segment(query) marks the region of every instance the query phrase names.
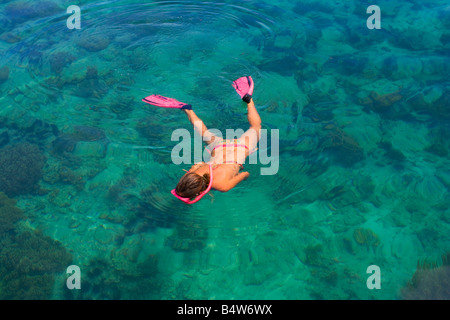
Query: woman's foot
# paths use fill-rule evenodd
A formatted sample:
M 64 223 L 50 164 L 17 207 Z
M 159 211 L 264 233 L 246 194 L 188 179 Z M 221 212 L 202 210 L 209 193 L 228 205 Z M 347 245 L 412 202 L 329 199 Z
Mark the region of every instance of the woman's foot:
M 246 76 L 238 79 L 233 82 L 232 85 L 240 96 L 242 100 L 248 104 L 249 104 L 252 98 L 253 91 L 254 87 L 254 83 L 251 77 L 252 76 Z

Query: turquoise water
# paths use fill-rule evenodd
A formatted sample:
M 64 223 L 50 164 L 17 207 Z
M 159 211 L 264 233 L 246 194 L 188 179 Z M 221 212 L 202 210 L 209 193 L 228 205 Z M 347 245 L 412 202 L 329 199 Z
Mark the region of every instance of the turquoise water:
M 439 283 L 449 282 L 448 261 L 440 257 L 450 251 L 449 167 L 450 89 L 450 8 L 447 1 L 376 1 L 381 10 L 381 30 L 366 28 L 368 1 L 226 1 L 222 2 L 178 1 L 53 1 L 0 1 L 0 192 L 0 275 L 0 299 L 382 299 L 429 298 L 426 292 L 438 292 Z M 242 75 L 252 75 L 255 82 L 254 99 L 266 130 L 279 129 L 279 169 L 276 175 L 260 175 L 263 163 L 245 165 L 251 176 L 228 193 L 213 192 L 191 207 L 175 199 L 170 192 L 189 165 L 176 165 L 171 162 L 172 132 L 179 128 L 193 129 L 181 111 L 153 107 L 140 100 L 154 92 L 189 103 L 211 129 L 247 129 L 246 110 L 230 83 Z M 66 268 L 71 264 L 81 267 L 81 290 L 68 290 Z M 68 30 L 66 7 L 76 4 L 81 7 L 81 29 Z M 366 284 L 370 264 L 381 267 L 381 289 L 369 290 Z M 432 274 L 421 283 L 407 286 L 419 266 Z

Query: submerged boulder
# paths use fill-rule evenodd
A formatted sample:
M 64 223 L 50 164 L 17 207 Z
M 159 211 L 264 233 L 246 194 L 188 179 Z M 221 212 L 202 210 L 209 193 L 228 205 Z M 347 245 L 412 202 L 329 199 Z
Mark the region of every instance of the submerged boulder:
M 110 41 L 108 37 L 104 35 L 98 35 L 92 34 L 94 35 L 84 35 L 80 37 L 76 44 L 80 47 L 90 52 L 97 52 L 102 50 L 108 47 L 110 43 Z
M 1 68 L 0 69 L 0 84 L 7 81 L 9 77 L 9 67 L 5 66 Z

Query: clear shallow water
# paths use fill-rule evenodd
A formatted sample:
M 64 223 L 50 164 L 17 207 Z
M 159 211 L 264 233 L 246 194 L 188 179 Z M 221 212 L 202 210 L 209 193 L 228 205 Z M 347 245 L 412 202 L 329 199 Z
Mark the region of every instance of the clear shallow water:
M 33 228 L 61 244 L 71 257 L 49 256 L 44 249 L 29 259 L 36 267 L 43 286 L 22 267 L 4 266 L 1 298 L 108 299 L 397 299 L 409 296 L 401 292 L 423 260 L 439 263 L 449 248 L 449 96 L 450 11 L 444 1 L 381 2 L 382 30 L 366 29 L 366 8 L 372 3 L 347 1 L 330 5 L 326 2 L 234 2 L 162 1 L 143 4 L 136 1 L 83 2 L 80 31 L 66 28 L 68 2 L 3 1 L 0 5 L 0 80 L 0 160 L 3 170 L 0 190 L 15 199 L 25 216 L 3 234 L 3 255 L 32 255 L 13 248 L 30 248 L 18 235 Z M 258 174 L 263 164 L 245 166 L 252 177 L 228 193 L 213 192 L 194 206 L 185 206 L 169 194 L 185 167 L 171 163 L 172 130 L 191 127 L 184 116 L 177 111 L 154 108 L 141 102 L 142 97 L 156 92 L 191 104 L 207 125 L 221 130 L 247 127 L 245 110 L 230 84 L 235 78 L 249 74 L 255 81 L 254 98 L 266 129 L 279 129 L 279 172 L 271 177 Z M 76 292 L 65 289 L 65 268 L 72 263 L 82 268 L 82 290 Z M 381 268 L 382 290 L 367 290 L 367 266 L 375 264 Z M 18 290 L 14 278 L 36 285 L 41 290 Z M 27 142 L 26 152 L 10 149 Z M 421 286 L 407 292 L 423 294 Z M 59 265 L 46 268 L 52 260 L 60 261 Z M 41 166 L 37 154 L 46 156 Z M 436 285 L 430 280 L 424 287 Z

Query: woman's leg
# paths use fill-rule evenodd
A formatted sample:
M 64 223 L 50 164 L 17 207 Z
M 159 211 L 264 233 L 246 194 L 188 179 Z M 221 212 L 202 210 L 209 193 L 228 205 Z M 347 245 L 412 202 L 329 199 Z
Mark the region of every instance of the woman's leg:
M 258 113 L 254 104 L 253 99 L 247 104 L 248 113 L 247 115 L 250 126 L 250 128 L 242 135 L 240 139 L 243 139 L 248 148 L 249 148 L 250 152 L 256 149 L 257 144 L 260 138 L 261 123 L 261 119 Z
M 183 109 L 192 125 L 193 125 L 194 129 L 203 139 L 208 145 L 214 142 L 214 139 L 217 137 L 211 133 L 201 119 L 197 116 L 193 110 Z

